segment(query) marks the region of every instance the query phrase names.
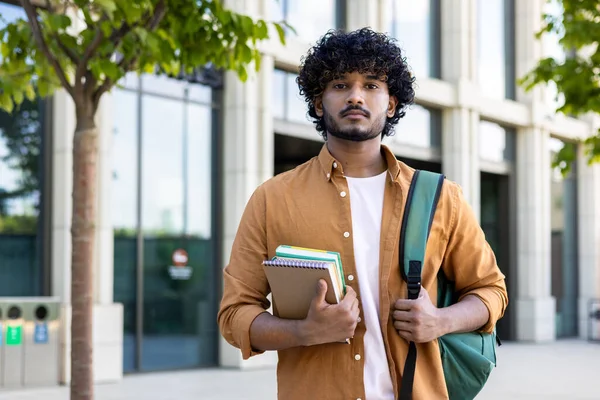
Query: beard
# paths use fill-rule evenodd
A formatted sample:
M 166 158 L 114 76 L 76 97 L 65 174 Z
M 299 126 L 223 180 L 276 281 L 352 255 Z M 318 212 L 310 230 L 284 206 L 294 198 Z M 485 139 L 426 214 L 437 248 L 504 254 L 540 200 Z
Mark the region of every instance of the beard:
M 370 140 L 378 137 L 382 132 L 385 126 L 387 119 L 387 114 L 385 111 L 378 116 L 376 116 L 370 126 L 351 125 L 346 127 L 341 127 L 330 113 L 328 113 L 326 109 L 323 109 L 323 123 L 327 134 L 343 140 L 353 141 L 358 142 Z M 340 112 L 340 119 L 343 113 L 347 112 L 348 108 Z M 371 120 L 371 114 L 366 111 L 367 118 Z

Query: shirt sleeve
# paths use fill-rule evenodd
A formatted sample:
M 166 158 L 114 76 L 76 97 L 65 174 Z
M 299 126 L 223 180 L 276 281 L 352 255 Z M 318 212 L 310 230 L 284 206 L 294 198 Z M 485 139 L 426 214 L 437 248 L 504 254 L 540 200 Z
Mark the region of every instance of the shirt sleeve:
M 472 209 L 464 197 L 460 188 L 457 184 L 447 181 L 452 199 L 452 212 L 448 242 L 443 264 L 443 269 L 448 279 L 454 282 L 459 301 L 467 295 L 475 295 L 482 301 L 489 311 L 489 320 L 479 331 L 491 333 L 497 321 L 504 315 L 508 302 L 508 298 L 504 275 L 497 264 L 496 258 Z
M 222 335 L 227 342 L 241 350 L 243 359 L 247 359 L 264 352 L 253 349 L 250 342 L 250 327 L 256 317 L 262 313 L 267 311 L 270 306 L 270 301 L 266 298 L 270 290 L 261 262 L 267 258 L 266 219 L 266 204 L 263 187 L 259 187 L 253 194 L 249 200 L 244 211 L 232 246 L 230 260 L 223 272 L 223 294 L 217 317 L 219 328 Z

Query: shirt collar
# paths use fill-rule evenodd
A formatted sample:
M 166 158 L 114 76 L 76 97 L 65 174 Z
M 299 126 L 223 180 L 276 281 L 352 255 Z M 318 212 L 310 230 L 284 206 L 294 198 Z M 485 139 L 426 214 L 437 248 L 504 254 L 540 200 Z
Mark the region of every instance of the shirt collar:
M 325 178 L 329 181 L 335 169 L 340 168 L 338 161 L 332 156 L 327 147 L 325 142 L 318 156 L 318 160 Z M 381 150 L 386 159 L 387 167 L 388 165 L 388 171 L 392 180 L 397 182 L 401 171 L 399 163 L 395 155 L 387 146 L 382 144 L 381 146 Z

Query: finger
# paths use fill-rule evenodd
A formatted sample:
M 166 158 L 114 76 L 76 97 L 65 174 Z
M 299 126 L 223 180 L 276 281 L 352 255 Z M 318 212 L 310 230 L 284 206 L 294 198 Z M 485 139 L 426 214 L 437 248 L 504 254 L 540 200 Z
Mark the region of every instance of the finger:
M 429 295 L 427 290 L 425 288 L 421 287 L 419 294 L 418 299 L 429 299 Z
M 401 337 L 409 342 L 414 341 L 413 338 L 413 336 L 411 332 L 403 330 L 397 330 L 398 333 L 400 337 Z
M 396 310 L 409 311 L 410 311 L 412 307 L 414 304 L 414 300 L 402 299 L 398 299 L 395 303 L 394 305 Z
M 356 301 L 357 295 L 353 288 L 349 286 L 347 286 L 346 294 L 345 295 L 342 301 L 342 303 L 345 303 L 352 304 L 352 303 L 355 299 Z
M 325 280 L 324 279 L 320 279 L 317 284 L 316 289 L 316 295 L 314 299 L 315 303 L 317 304 L 321 304 L 325 302 L 325 299 L 327 291 L 327 284 Z
M 393 314 L 393 319 L 396 321 L 402 321 L 411 322 L 414 320 L 414 316 L 411 312 L 405 311 L 394 311 Z
M 399 331 L 403 331 L 408 332 L 412 334 L 413 329 L 413 325 L 411 323 L 403 321 L 395 321 L 394 324 L 395 329 Z

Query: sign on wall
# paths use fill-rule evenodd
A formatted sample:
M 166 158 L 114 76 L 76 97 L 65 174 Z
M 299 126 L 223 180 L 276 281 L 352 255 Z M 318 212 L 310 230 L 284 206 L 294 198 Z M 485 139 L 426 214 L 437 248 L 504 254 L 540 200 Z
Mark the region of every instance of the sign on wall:
M 188 264 L 188 256 L 187 252 L 183 249 L 178 249 L 173 252 L 172 261 L 173 265 L 169 266 L 169 274 L 172 279 L 177 280 L 190 280 L 192 273 L 192 268 L 186 264 Z

